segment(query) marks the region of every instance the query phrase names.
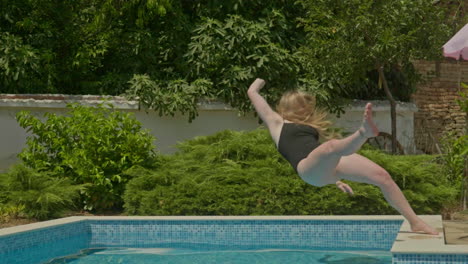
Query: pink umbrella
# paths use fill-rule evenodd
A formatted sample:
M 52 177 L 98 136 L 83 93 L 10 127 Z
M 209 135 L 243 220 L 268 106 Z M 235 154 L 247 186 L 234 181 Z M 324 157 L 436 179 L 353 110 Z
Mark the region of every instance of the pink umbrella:
M 443 47 L 443 53 L 444 57 L 450 57 L 455 59 L 459 61 L 460 57 L 465 60 L 468 60 L 468 24 L 466 24 L 463 28 L 454 35 Z

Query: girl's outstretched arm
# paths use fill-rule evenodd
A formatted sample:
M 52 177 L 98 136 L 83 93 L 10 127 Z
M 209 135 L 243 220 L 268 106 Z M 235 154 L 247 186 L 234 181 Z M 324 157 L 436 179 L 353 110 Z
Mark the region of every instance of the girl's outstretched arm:
M 250 86 L 247 93 L 256 111 L 268 128 L 272 137 L 276 144 L 278 143 L 279 136 L 283 121 L 282 117 L 272 109 L 263 97 L 259 93 L 265 84 L 265 80 L 257 78 Z

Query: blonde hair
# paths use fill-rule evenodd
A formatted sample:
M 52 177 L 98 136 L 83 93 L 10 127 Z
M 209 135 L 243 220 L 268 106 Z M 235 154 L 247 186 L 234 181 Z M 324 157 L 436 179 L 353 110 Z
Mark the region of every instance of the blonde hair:
M 328 130 L 332 123 L 327 118 L 326 112 L 316 106 L 316 100 L 314 96 L 301 91 L 289 91 L 284 93 L 276 107 L 277 112 L 286 120 L 293 122 L 311 126 L 316 129 L 321 137 L 327 140 L 341 137 L 336 133 L 334 133 Z

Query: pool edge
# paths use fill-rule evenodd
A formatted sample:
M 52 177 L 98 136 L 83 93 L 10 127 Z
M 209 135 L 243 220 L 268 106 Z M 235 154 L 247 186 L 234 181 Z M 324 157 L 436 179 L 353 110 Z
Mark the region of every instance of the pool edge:
M 439 231 L 439 235 L 430 235 L 412 232 L 411 231 L 409 223 L 405 220 L 402 225 L 393 245 L 391 251 L 392 254 L 432 254 L 436 255 L 447 254 L 451 254 L 468 255 L 468 245 L 449 245 L 445 244 L 445 238 L 442 217 L 439 215 L 422 215 L 418 216 L 427 223 L 435 228 Z
M 39 222 L 0 229 L 0 237 L 23 232 L 31 231 L 54 226 L 73 223 L 81 221 L 92 220 L 360 220 L 364 221 L 375 220 L 404 220 L 403 216 L 393 215 L 352 215 L 328 216 L 324 215 L 318 216 L 308 216 L 301 215 L 297 216 L 74 216 Z
M 304 216 L 299 216 L 74 216 L 46 221 L 5 228 L 0 229 L 0 237 L 60 225 L 74 223 L 89 220 L 361 220 L 365 221 L 374 220 L 404 220 L 390 251 L 393 254 L 455 254 L 468 255 L 468 245 L 446 245 L 444 237 L 442 218 L 440 215 L 424 215 L 418 216 L 422 219 L 439 230 L 439 235 L 429 235 L 411 232 L 409 224 L 401 215 L 350 215 L 328 216 L 324 215 L 318 216 Z

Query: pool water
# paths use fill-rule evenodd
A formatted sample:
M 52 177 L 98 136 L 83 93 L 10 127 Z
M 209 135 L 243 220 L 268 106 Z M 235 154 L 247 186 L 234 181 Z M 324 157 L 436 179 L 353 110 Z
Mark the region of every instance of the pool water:
M 249 250 L 194 250 L 188 249 L 166 248 L 102 248 L 100 249 L 93 249 L 83 250 L 80 254 L 52 260 L 49 264 L 69 263 L 78 264 L 112 264 L 116 263 L 137 264 L 161 263 L 170 264 L 184 264 L 188 263 L 195 264 L 223 263 L 236 264 L 250 264 L 254 263 L 263 264 L 285 263 L 306 264 L 392 264 L 392 257 L 389 251 L 377 251 L 365 252 L 357 251 L 353 252 L 302 250 L 279 249 Z

